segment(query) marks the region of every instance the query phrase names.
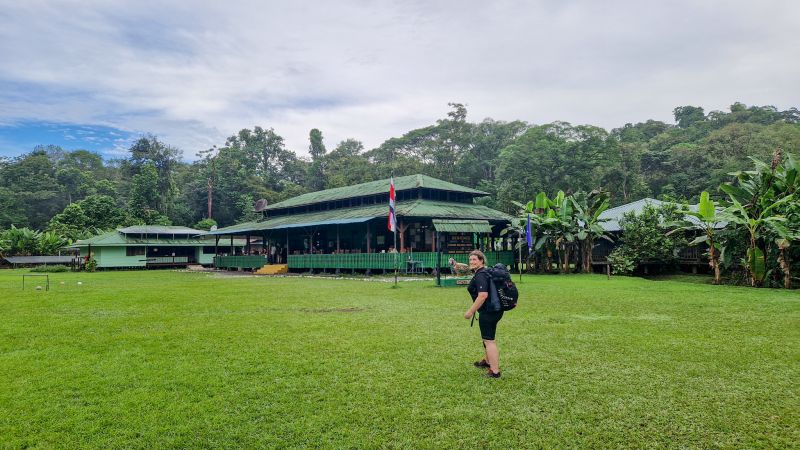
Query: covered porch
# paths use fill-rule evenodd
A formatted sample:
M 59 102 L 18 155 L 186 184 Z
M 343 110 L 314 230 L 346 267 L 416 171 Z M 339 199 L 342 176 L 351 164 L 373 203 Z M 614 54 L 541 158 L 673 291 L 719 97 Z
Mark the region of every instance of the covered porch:
M 438 268 L 446 268 L 449 256 L 465 264 L 469 250 L 482 249 L 493 263 L 513 264 L 512 240 L 499 235 L 508 222 L 504 217 L 495 217 L 494 211 L 475 205 L 459 205 L 458 209 L 433 210 L 427 205 L 427 212 L 451 218 L 442 219 L 423 215 L 398 215 L 397 238 L 388 230 L 385 205 L 372 207 L 330 211 L 290 216 L 281 216 L 257 222 L 251 222 L 213 231 L 208 234 L 215 235 L 217 248 L 214 266 L 221 269 L 253 270 L 268 264 L 287 264 L 290 271 L 364 271 L 368 272 L 397 270 L 410 273 L 432 273 Z M 233 237 L 245 238 L 243 255 L 220 255 Z M 249 243 L 257 240 L 263 242 L 264 251 L 254 251 Z M 458 218 L 464 215 L 480 217 L 476 219 Z
M 292 255 L 288 256 L 288 266 L 290 270 L 312 272 L 316 271 L 337 273 L 341 272 L 370 271 L 376 273 L 384 271 L 394 271 L 395 266 L 400 273 L 413 274 L 434 273 L 436 268 L 445 270 L 449 268 L 448 261 L 451 257 L 458 262 L 466 264 L 468 259 L 468 254 L 464 253 L 455 254 L 432 252 L 414 252 L 410 253 L 370 253 L 338 254 L 312 254 Z M 254 270 L 262 267 L 267 263 L 264 256 L 256 255 L 254 256 L 219 256 L 215 258 L 215 267 L 222 269 L 247 269 Z M 511 266 L 515 263 L 513 251 L 490 251 L 486 253 L 488 266 L 500 263 Z

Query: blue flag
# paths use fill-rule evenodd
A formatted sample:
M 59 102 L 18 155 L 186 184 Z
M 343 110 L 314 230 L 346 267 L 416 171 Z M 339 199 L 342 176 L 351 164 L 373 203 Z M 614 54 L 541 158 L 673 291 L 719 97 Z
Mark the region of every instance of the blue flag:
M 529 252 L 532 249 L 533 245 L 531 227 L 530 215 L 529 213 L 527 217 L 526 235 L 527 243 L 529 248 Z

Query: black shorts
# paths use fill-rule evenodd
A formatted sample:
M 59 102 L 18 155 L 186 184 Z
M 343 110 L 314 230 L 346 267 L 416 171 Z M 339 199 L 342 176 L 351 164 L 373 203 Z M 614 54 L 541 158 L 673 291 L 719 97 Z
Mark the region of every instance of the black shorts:
M 487 340 L 495 340 L 497 324 L 503 316 L 503 310 L 495 312 L 485 312 L 479 313 L 479 316 L 478 320 L 481 333 L 482 339 Z

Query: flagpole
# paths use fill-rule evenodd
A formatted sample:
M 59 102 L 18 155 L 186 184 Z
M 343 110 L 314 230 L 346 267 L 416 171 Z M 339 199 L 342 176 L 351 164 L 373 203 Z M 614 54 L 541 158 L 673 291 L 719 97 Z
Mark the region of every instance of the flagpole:
M 390 179 L 389 204 L 390 202 L 389 227 L 393 233 L 394 241 L 394 247 L 395 256 L 394 254 L 395 276 L 395 288 L 397 287 L 398 277 L 398 259 L 397 238 L 397 223 L 396 216 L 395 193 L 393 178 L 393 172 Z
M 530 260 L 533 244 L 533 236 L 531 227 L 530 212 L 527 216 L 526 231 L 525 230 L 526 237 L 526 241 L 529 249 L 528 256 L 528 263 Z M 520 257 L 520 283 L 522 280 L 522 269 L 521 271 L 522 263 L 522 257 L 521 259 L 522 254 L 521 250 L 522 244 L 520 241 L 519 259 Z
M 520 238 L 519 247 L 519 278 L 520 284 L 522 281 L 522 243 Z
M 398 255 L 399 253 L 397 249 L 397 227 L 395 224 L 394 231 L 394 238 L 395 260 L 395 287 L 397 286 L 398 280 Z M 395 217 L 395 222 L 396 220 L 396 215 Z

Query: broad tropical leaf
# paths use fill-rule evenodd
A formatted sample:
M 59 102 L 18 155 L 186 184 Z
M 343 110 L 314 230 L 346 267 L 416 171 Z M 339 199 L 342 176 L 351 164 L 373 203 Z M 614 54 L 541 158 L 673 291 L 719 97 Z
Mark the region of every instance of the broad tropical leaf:
M 700 201 L 698 207 L 698 211 L 702 219 L 707 222 L 714 222 L 716 215 L 715 206 L 714 202 L 710 200 L 709 194 L 706 190 L 701 193 Z

